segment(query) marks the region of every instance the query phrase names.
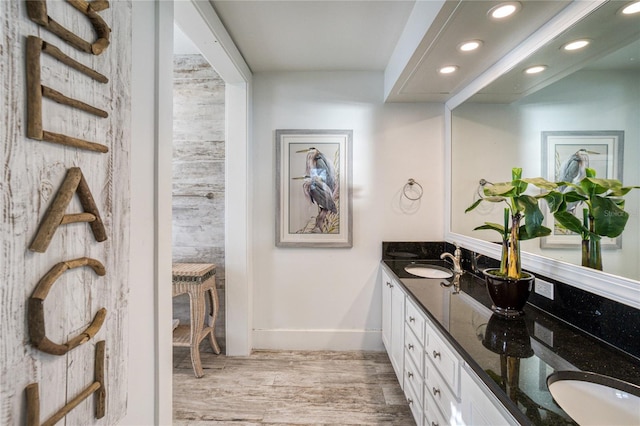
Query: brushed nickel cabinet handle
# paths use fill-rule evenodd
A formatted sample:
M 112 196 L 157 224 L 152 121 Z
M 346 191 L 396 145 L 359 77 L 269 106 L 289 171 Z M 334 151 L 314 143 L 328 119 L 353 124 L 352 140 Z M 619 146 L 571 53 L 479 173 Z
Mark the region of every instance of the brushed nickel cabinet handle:
M 438 352 L 434 350 L 432 356 L 433 354 L 433 357 L 434 359 L 440 357 L 441 357 L 441 356 L 440 352 Z
M 431 424 L 431 426 L 439 426 L 439 424 L 435 422 L 432 421 Z
M 413 373 L 412 372 L 408 372 L 407 374 L 409 378 L 412 378 L 413 377 Z
M 414 401 L 410 398 L 407 398 L 407 401 L 410 406 L 413 402 Z
M 410 322 L 415 322 L 415 318 L 410 316 L 409 319 Z
M 436 396 L 439 394 L 440 394 L 440 390 L 434 387 L 433 386 L 432 391 L 433 395 Z
M 412 344 L 408 344 L 408 348 L 409 350 L 413 350 L 414 349 L 414 345 Z

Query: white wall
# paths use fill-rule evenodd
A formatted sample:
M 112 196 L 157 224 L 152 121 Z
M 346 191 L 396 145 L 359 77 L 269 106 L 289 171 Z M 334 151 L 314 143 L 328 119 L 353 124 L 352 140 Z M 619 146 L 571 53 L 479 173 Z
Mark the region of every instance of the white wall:
M 311 72 L 306 73 L 267 73 L 254 75 L 253 130 L 252 157 L 254 166 L 251 175 L 253 184 L 254 332 L 254 348 L 303 349 L 381 349 L 381 293 L 376 283 L 382 241 L 438 241 L 443 239 L 444 166 L 443 161 L 443 104 L 383 104 L 383 74 L 373 72 Z M 353 129 L 353 249 L 276 248 L 274 239 L 276 203 L 275 172 L 275 129 Z M 420 202 L 409 203 L 401 198 L 402 188 L 410 177 L 424 186 L 425 194 Z
M 171 101 L 172 79 L 172 58 L 171 31 L 165 30 L 173 27 L 172 2 L 133 1 L 132 64 L 131 225 L 129 345 L 128 404 L 127 414 L 120 424 L 134 426 L 171 424 L 172 415 L 171 398 L 171 237 L 171 173 L 165 172 L 171 169 L 171 130 L 172 122 Z M 156 197 L 156 186 L 169 188 Z M 169 148 L 162 151 L 158 149 L 163 144 Z

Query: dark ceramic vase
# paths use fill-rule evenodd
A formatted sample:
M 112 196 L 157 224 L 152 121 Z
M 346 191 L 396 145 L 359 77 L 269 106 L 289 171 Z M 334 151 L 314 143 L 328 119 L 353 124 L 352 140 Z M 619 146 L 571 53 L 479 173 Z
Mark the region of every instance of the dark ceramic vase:
M 524 307 L 533 287 L 535 277 L 531 274 L 527 273 L 523 273 L 523 277 L 517 280 L 506 278 L 497 274 L 498 269 L 488 269 L 483 271 L 489 295 L 493 303 L 492 309 L 496 313 L 504 317 L 514 317 L 522 315 Z
M 483 346 L 495 353 L 517 358 L 528 358 L 533 356 L 534 352 L 531 345 L 530 335 L 527 328 L 524 317 L 506 318 L 494 313 L 488 322 L 482 342 Z

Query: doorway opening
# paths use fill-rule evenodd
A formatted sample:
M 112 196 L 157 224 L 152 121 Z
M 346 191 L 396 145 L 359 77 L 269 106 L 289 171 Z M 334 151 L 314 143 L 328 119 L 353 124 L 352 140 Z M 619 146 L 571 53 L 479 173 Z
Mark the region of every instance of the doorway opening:
M 189 263 L 212 264 L 216 265 L 215 284 L 219 302 L 219 306 L 215 320 L 215 337 L 223 353 L 226 347 L 225 340 L 225 150 L 225 83 L 215 70 L 187 35 L 174 24 L 173 89 L 173 144 L 172 169 L 172 263 Z M 173 312 L 174 326 L 188 325 L 191 317 L 189 297 L 185 294 L 173 298 Z M 203 351 L 212 351 L 208 346 L 202 346 Z M 179 357 L 189 357 L 187 352 L 184 356 L 181 351 Z M 174 366 L 179 363 L 180 359 L 174 359 Z

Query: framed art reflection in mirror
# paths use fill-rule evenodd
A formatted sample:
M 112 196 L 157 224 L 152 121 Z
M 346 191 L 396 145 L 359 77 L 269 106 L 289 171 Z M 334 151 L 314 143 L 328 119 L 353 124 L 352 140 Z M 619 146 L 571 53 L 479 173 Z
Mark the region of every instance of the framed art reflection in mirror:
M 558 182 L 562 181 L 577 184 L 586 176 L 586 168 L 594 169 L 598 178 L 622 180 L 624 136 L 624 131 L 543 131 L 541 135 L 542 143 L 542 175 L 546 180 Z M 575 249 L 580 247 L 581 239 L 579 235 L 559 225 L 547 208 L 545 214 L 545 225 L 552 230 L 552 234 L 540 239 L 540 248 L 564 248 Z M 616 238 L 602 237 L 602 249 L 620 249 L 622 245 L 622 236 Z M 583 203 L 569 203 L 568 208 L 578 219 L 582 220 L 584 207 Z M 560 187 L 563 192 L 570 191 L 571 187 Z

